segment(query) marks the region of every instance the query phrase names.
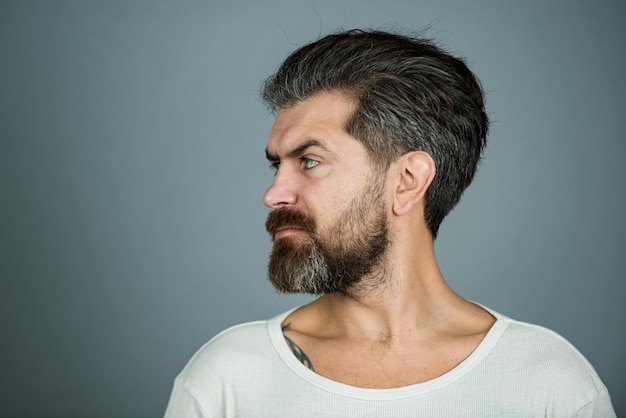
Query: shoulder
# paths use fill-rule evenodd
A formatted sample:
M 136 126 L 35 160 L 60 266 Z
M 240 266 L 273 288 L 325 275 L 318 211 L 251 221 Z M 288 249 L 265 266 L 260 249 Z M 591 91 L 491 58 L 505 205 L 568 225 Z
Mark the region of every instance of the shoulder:
M 242 324 L 231 327 L 219 333 L 202 346 L 191 358 L 178 377 L 191 383 L 195 383 L 233 372 L 235 368 L 242 368 L 258 357 L 266 356 L 268 350 L 272 350 L 267 331 L 267 321 L 256 321 Z
M 233 349 L 240 348 L 253 341 L 258 343 L 260 340 L 267 339 L 267 325 L 269 321 L 265 320 L 261 321 L 257 321 L 244 323 L 233 326 L 222 331 L 216 335 L 200 348 L 196 354 L 199 355 L 206 351 L 221 351 L 225 349 Z
M 202 346 L 191 358 L 175 380 L 166 415 L 170 417 L 222 416 L 228 402 L 233 399 L 234 391 L 240 389 L 246 390 L 258 383 L 258 376 L 266 376 L 274 365 L 276 356 L 268 334 L 268 325 L 271 321 L 257 321 L 234 326 L 222 331 Z
M 278 334 L 282 338 L 280 327 L 283 318 L 292 311 L 287 311 L 267 320 L 248 322 L 233 326 L 216 335 L 196 351 L 178 376 L 176 380 L 190 387 L 198 386 L 203 387 L 209 384 L 222 384 L 225 380 L 246 379 L 251 370 L 263 371 L 276 367 L 279 360 L 279 356 L 276 351 L 275 342 Z
M 606 392 L 606 388 L 593 367 L 585 357 L 567 340 L 556 332 L 544 327 L 505 318 L 509 325 L 494 348 L 492 358 L 498 366 L 509 372 L 528 387 L 538 391 L 544 390 L 548 393 L 553 393 L 559 397 L 574 397 L 577 401 L 590 402 L 602 393 Z
M 548 361 L 556 366 L 560 365 L 575 366 L 586 373 L 595 372 L 590 364 L 582 354 L 566 339 L 555 331 L 541 326 L 514 320 L 506 319 L 510 322 L 506 331 L 502 337 L 501 344 L 506 346 L 514 356 L 521 360 L 525 359 L 535 363 L 543 361 Z

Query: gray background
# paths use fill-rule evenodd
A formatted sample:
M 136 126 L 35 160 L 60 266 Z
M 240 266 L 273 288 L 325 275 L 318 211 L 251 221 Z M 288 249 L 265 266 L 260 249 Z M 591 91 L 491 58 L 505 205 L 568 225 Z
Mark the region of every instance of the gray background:
M 466 57 L 488 91 L 488 110 L 493 120 L 488 153 L 474 184 L 443 226 L 435 248 L 444 273 L 456 292 L 515 318 L 548 326 L 570 339 L 593 364 L 611 391 L 618 414 L 626 414 L 625 247 L 626 67 L 626 6 L 624 1 L 407 1 L 243 0 L 230 2 L 90 1 L 0 1 L 0 366 L 0 416 L 18 417 L 149 417 L 163 414 L 173 379 L 198 347 L 222 328 L 244 321 L 268 318 L 309 298 L 276 296 L 266 280 L 265 269 L 270 243 L 262 226 L 267 212 L 260 200 L 272 177 L 262 154 L 272 120 L 257 99 L 258 86 L 293 48 L 340 27 L 425 28 L 451 50 Z

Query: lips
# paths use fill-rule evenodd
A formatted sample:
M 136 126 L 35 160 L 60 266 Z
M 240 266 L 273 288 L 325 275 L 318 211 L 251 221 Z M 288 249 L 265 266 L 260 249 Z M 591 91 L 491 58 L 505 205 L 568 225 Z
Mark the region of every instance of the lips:
M 274 240 L 296 233 L 305 232 L 312 232 L 315 227 L 314 222 L 311 218 L 300 212 L 293 209 L 279 209 L 269 213 L 266 223 L 266 230 L 271 235 Z
M 273 239 L 276 240 L 287 236 L 296 233 L 307 232 L 306 230 L 300 227 L 289 226 L 279 227 L 278 229 L 273 235 Z

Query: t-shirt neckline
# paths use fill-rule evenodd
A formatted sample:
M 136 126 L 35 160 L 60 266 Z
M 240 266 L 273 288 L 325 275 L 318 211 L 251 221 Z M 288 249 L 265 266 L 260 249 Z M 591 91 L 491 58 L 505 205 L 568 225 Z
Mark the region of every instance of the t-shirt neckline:
M 329 379 L 316 373 L 300 363 L 290 350 L 285 341 L 282 332 L 281 324 L 287 316 L 299 307 L 294 308 L 276 316 L 267 322 L 267 331 L 273 347 L 283 363 L 296 375 L 310 384 L 322 390 L 353 398 L 375 400 L 388 400 L 399 399 L 424 394 L 444 387 L 461 378 L 477 366 L 493 349 L 510 323 L 508 318 L 486 307 L 479 305 L 494 316 L 496 320 L 481 342 L 469 356 L 454 368 L 440 376 L 425 382 L 394 388 L 376 389 L 356 387 Z

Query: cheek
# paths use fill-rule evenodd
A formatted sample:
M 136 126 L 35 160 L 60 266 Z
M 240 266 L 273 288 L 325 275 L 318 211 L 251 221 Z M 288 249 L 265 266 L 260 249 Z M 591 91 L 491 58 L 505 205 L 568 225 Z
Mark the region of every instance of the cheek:
M 343 239 L 350 235 L 356 227 L 353 214 L 353 207 L 349 204 L 344 204 L 342 200 L 341 206 L 334 205 L 325 210 L 322 210 L 316 219 L 316 233 L 321 237 L 327 239 Z
M 332 232 L 327 230 L 334 227 L 341 228 L 341 225 L 337 225 L 345 216 L 354 209 L 355 202 L 365 193 L 368 186 L 367 184 L 356 184 L 347 180 L 342 181 L 337 184 L 331 185 L 327 182 L 322 182 L 311 184 L 301 196 L 301 202 L 304 208 L 315 220 L 318 227 L 318 231 L 324 234 Z

